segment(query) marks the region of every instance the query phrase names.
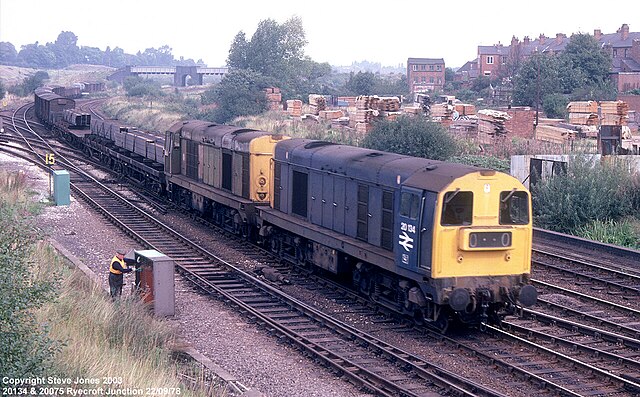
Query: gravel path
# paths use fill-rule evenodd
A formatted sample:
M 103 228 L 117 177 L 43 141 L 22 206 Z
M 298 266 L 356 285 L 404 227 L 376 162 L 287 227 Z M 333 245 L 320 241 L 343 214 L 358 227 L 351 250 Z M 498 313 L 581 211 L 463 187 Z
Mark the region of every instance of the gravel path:
M 192 287 L 177 275 L 176 284 L 176 315 L 168 320 L 174 325 L 178 335 L 231 374 L 247 387 L 257 390 L 269 396 L 305 397 L 319 396 L 369 396 L 352 385 L 334 376 L 324 368 L 311 362 L 294 349 L 277 341 L 233 311 L 231 307 L 193 291 Z M 82 261 L 100 277 L 104 286 L 108 285 L 108 264 L 117 247 L 140 249 L 137 243 L 73 198 L 70 206 L 47 206 L 37 220 L 44 234 L 54 239 Z M 0 154 L 0 168 L 9 171 L 21 171 L 26 173 L 34 191 L 34 200 L 47 200 L 49 180 L 47 174 L 27 162 Z M 125 281 L 124 294 L 130 293 L 130 283 Z

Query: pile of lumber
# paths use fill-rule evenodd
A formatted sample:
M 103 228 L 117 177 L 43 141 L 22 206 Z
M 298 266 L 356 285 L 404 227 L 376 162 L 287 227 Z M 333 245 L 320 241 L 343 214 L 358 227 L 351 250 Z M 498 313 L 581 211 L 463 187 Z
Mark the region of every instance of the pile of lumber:
M 453 116 L 454 106 L 444 103 L 439 103 L 437 104 L 433 104 L 430 108 L 430 112 L 431 116 L 434 121 L 439 121 L 452 120 Z
M 275 87 L 269 87 L 264 90 L 267 99 L 268 105 L 269 110 L 281 110 L 281 104 L 282 98 L 281 93 L 279 88 Z
M 377 103 L 377 110 L 381 111 L 390 112 L 398 112 L 400 109 L 400 101 L 398 97 L 393 96 L 391 97 L 379 97 Z
M 597 112 L 598 112 L 598 103 L 595 101 L 575 101 L 571 102 L 567 105 L 567 109 L 569 117 L 569 123 L 573 124 L 582 125 L 597 125 L 599 120 Z
M 321 119 L 328 120 L 333 120 L 344 117 L 344 113 L 340 110 L 322 110 L 320 111 L 319 112 L 319 116 Z
M 376 96 L 358 96 L 356 99 L 356 108 L 359 110 L 377 110 L 377 105 L 379 98 Z
M 623 101 L 606 101 L 600 103 L 601 116 L 600 125 L 627 126 L 629 118 L 628 115 L 629 107 L 627 103 Z
M 476 113 L 476 109 L 474 105 L 470 104 L 457 103 L 454 106 L 455 111 L 458 113 L 458 116 L 468 116 L 475 115 Z
M 309 101 L 310 109 L 311 113 L 317 115 L 322 111 L 326 110 L 326 98 L 322 95 L 314 94 L 310 94 L 309 97 Z
M 379 112 L 377 110 L 371 109 L 357 109 L 356 112 L 355 120 L 358 124 L 358 122 L 369 123 L 373 122 L 376 117 L 379 116 Z
M 485 134 L 494 137 L 503 136 L 508 132 L 505 126 L 505 121 L 506 121 L 512 118 L 505 112 L 487 109 L 482 109 L 477 112 L 478 120 L 478 132 L 481 134 Z
M 292 117 L 301 117 L 302 113 L 302 101 L 300 100 L 288 100 L 286 101 L 287 105 L 287 110 L 288 114 Z
M 405 114 L 412 115 L 422 114 L 423 113 L 423 109 L 421 107 L 415 106 L 406 106 L 402 108 L 402 109 Z

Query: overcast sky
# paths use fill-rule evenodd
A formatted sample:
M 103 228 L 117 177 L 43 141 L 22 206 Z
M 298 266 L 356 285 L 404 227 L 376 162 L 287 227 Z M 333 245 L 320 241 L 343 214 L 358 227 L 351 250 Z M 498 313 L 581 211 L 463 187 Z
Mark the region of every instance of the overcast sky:
M 282 23 L 295 14 L 301 18 L 308 42 L 305 53 L 317 62 L 328 62 L 333 65 L 349 65 L 354 61 L 366 60 L 392 66 L 406 63 L 408 57 L 444 58 L 446 66 L 457 67 L 476 57 L 477 45 L 509 44 L 513 34 L 521 40 L 524 36 L 537 37 L 541 33 L 553 38 L 559 32 L 568 34 L 581 32 L 593 34 L 593 29 L 601 29 L 603 33 L 613 33 L 624 23 L 630 24 L 630 31 L 640 31 L 639 6 L 637 1 L 618 0 L 614 2 L 555 1 L 541 0 L 534 2 L 500 1 L 420 1 L 296 0 L 292 1 L 236 0 L 177 0 L 173 1 L 159 0 L 0 0 L 0 41 L 9 41 L 19 50 L 25 44 L 54 42 L 61 31 L 72 31 L 78 38 L 78 45 L 97 47 L 101 49 L 119 47 L 130 53 L 168 45 L 175 57 L 201 59 L 210 67 L 224 66 L 233 37 L 242 29 L 250 39 L 260 20 L 270 18 Z

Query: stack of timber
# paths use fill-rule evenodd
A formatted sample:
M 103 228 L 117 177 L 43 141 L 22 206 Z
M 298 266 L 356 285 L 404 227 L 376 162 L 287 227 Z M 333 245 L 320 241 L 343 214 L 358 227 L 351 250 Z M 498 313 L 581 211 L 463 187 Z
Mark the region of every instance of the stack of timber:
M 292 117 L 301 117 L 302 113 L 302 101 L 300 100 L 287 100 L 287 110 L 288 114 Z
M 509 120 L 511 117 L 505 112 L 487 109 L 482 109 L 477 112 L 478 120 L 478 131 L 480 135 L 484 134 L 493 137 L 497 137 L 505 135 L 508 132 L 505 126 L 505 121 Z
M 470 104 L 456 103 L 454 106 L 455 111 L 458 113 L 458 116 L 468 116 L 475 115 L 476 113 L 476 109 L 474 105 Z
M 573 124 L 582 125 L 588 125 L 593 126 L 597 125 L 599 120 L 597 112 L 598 112 L 598 105 L 596 101 L 574 101 L 576 102 L 571 102 L 567 105 L 567 109 L 569 117 L 569 123 Z
M 400 111 L 400 101 L 398 97 L 392 96 L 394 97 L 379 97 L 377 103 L 377 110 L 381 111 L 390 112 L 396 112 Z
M 320 111 L 319 112 L 319 118 L 326 120 L 333 120 L 338 119 L 344 117 L 344 113 L 340 110 L 322 110 Z
M 372 130 L 372 121 L 380 115 L 378 110 L 377 110 L 379 98 L 376 96 L 358 96 L 356 99 L 355 128 L 359 135 L 365 135 Z
M 309 97 L 309 101 L 310 109 L 311 113 L 317 115 L 322 111 L 326 110 L 326 98 L 322 95 L 314 94 L 310 94 Z
M 433 121 L 437 121 L 445 124 L 449 124 L 453 119 L 454 106 L 444 103 L 432 104 L 430 108 L 430 113 Z
M 379 98 L 376 96 L 358 96 L 356 99 L 356 108 L 359 110 L 370 110 L 368 109 L 377 110 L 378 108 L 378 104 Z
M 405 114 L 412 115 L 416 115 L 421 114 L 423 113 L 423 109 L 421 107 L 415 106 L 406 106 L 402 108 L 402 109 Z
M 539 124 L 536 128 L 536 139 L 542 141 L 556 143 L 560 144 L 568 142 L 570 140 L 575 139 L 578 135 L 578 131 L 571 129 L 562 127 L 555 125 L 551 125 Z
M 600 103 L 601 116 L 600 125 L 627 126 L 629 119 L 628 115 L 629 107 L 627 103 L 623 101 L 608 101 Z
M 264 90 L 267 100 L 269 110 L 281 110 L 282 108 L 281 102 L 282 100 L 280 89 L 276 87 L 269 87 Z

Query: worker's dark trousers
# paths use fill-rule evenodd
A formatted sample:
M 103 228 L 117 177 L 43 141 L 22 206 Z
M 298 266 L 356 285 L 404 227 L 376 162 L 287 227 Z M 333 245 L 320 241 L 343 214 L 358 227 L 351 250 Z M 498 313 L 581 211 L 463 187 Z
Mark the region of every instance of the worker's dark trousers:
M 110 292 L 112 299 L 116 299 L 118 297 L 122 294 L 123 282 L 123 276 L 122 274 L 118 275 L 111 273 L 109 275 L 109 280 Z

